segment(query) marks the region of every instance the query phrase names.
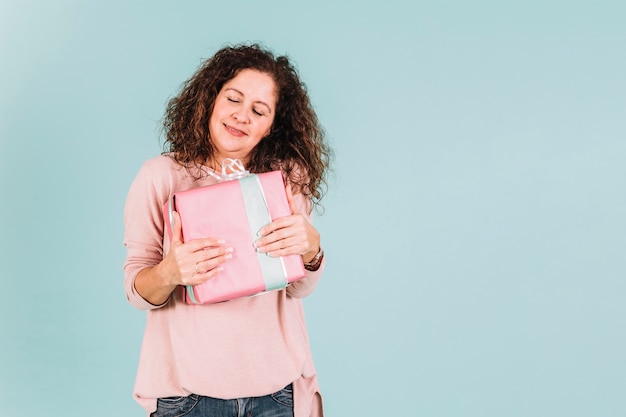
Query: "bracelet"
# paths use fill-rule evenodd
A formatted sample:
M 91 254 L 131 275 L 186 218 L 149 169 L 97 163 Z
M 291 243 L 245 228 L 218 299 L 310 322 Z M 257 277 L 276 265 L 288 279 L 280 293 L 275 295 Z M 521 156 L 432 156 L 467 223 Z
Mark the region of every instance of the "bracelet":
M 324 252 L 322 248 L 320 247 L 318 252 L 313 259 L 309 262 L 304 263 L 304 268 L 309 271 L 316 271 L 318 270 L 320 266 L 324 256 Z

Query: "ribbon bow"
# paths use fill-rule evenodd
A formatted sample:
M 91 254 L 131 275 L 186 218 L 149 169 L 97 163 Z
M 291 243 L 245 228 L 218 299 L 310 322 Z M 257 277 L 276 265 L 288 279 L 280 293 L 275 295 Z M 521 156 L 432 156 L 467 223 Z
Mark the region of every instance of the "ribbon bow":
M 222 163 L 221 175 L 212 170 L 208 171 L 210 175 L 221 181 L 233 180 L 243 178 L 249 175 L 251 173 L 247 170 L 246 170 L 241 160 L 237 159 L 225 158 Z

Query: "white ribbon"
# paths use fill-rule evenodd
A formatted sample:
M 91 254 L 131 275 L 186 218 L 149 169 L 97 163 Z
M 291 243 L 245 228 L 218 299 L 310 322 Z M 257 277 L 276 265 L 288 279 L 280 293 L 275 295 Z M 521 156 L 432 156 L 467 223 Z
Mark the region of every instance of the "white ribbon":
M 241 160 L 237 159 L 225 158 L 222 163 L 221 175 L 217 173 L 213 170 L 209 169 L 208 173 L 219 181 L 233 180 L 242 178 L 246 177 L 251 173 L 247 170 L 246 170 Z

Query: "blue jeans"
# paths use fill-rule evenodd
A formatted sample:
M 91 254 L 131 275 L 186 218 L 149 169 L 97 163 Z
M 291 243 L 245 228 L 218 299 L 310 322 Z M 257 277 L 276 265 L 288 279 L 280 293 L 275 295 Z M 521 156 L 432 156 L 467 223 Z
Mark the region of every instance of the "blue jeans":
M 291 384 L 281 390 L 267 396 L 227 400 L 208 397 L 192 394 L 186 397 L 170 397 L 158 399 L 156 411 L 150 417 L 271 417 L 293 417 L 293 394 Z

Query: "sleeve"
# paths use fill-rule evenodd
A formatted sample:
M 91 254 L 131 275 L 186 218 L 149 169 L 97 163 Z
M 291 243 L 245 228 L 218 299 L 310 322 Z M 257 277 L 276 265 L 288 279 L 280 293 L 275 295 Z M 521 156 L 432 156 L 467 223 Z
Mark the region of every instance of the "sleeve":
M 287 287 L 287 294 L 292 297 L 297 298 L 303 298 L 313 293 L 318 284 L 325 266 L 326 257 L 325 255 L 318 270 L 312 271 L 305 270 L 306 274 L 304 278 L 293 283 Z M 310 202 L 301 194 L 296 194 L 294 197 L 295 203 L 301 213 L 304 213 L 307 220 L 311 223 L 313 223 L 312 206 Z
M 169 197 L 172 187 L 172 180 L 169 169 L 159 162 L 163 160 L 156 158 L 147 162 L 142 166 L 130 187 L 127 197 L 124 212 L 124 244 L 127 250 L 127 256 L 123 266 L 124 274 L 124 285 L 127 298 L 131 305 L 141 310 L 159 308 L 141 297 L 134 287 L 135 279 L 139 272 L 145 268 L 156 265 L 163 259 L 163 239 L 164 227 L 162 209 L 163 205 Z

